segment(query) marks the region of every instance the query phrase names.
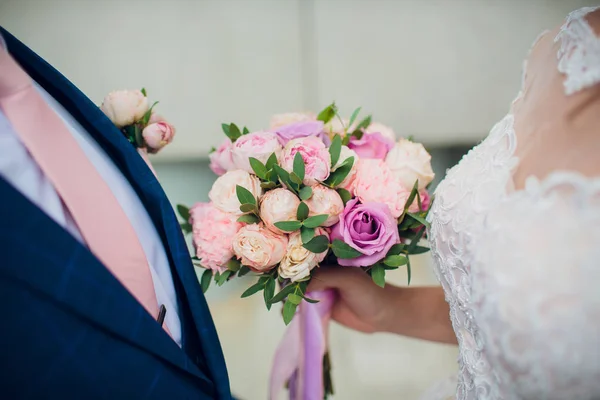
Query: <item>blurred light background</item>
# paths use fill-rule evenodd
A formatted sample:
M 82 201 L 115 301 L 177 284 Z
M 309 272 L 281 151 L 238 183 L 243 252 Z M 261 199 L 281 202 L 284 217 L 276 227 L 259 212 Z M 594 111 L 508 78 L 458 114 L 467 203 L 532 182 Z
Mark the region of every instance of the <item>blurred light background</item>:
M 152 161 L 173 204 L 204 201 L 215 177 L 208 168 L 207 152 L 222 141 L 221 122 L 235 122 L 255 130 L 266 128 L 271 114 L 292 111 L 318 111 L 334 99 L 347 116 L 358 106 L 403 136 L 412 135 L 432 152 L 437 180 L 503 116 L 519 88 L 522 62 L 533 40 L 542 30 L 556 26 L 570 10 L 598 2 L 571 0 L 127 0 L 0 0 L 0 23 L 47 60 L 99 104 L 107 91 L 146 87 L 152 100 L 160 100 L 158 110 L 179 128 L 175 142 Z M 331 339 L 336 399 L 415 399 L 431 384 L 456 371 L 456 348 L 388 335 L 364 335 L 333 326 Z M 284 327 L 277 311 L 268 313 L 260 299 L 241 300 L 239 296 L 248 283 L 240 280 L 207 293 L 227 359 L 233 391 L 242 400 L 265 400 L 270 362 Z M 436 284 L 429 257 L 423 255 L 414 266 L 414 285 Z M 405 285 L 406 275 L 401 271 L 389 275 L 392 282 Z

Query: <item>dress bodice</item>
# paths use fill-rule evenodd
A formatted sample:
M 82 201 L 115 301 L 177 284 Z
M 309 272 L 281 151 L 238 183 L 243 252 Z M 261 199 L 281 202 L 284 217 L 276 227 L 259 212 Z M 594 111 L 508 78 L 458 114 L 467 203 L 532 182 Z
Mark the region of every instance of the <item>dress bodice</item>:
M 581 163 L 582 169 L 568 167 L 577 164 L 577 145 L 572 152 L 562 148 L 548 149 L 545 156 L 559 159 L 564 153 L 566 162 L 556 161 L 556 168 L 539 179 L 529 173 L 524 185 L 519 185 L 515 177 L 532 153 L 528 149 L 566 143 L 560 139 L 547 139 L 553 130 L 573 129 L 572 143 L 588 140 L 589 132 L 596 131 L 595 143 L 600 143 L 600 40 L 586 18 L 596 9 L 585 8 L 569 14 L 561 29 L 541 35 L 532 48 L 539 68 L 530 72 L 525 62 L 523 87 L 507 115 L 495 125 L 486 139 L 464 156 L 460 163 L 451 169 L 436 190 L 434 204 L 428 218 L 431 224 L 429 235 L 437 275 L 450 306 L 450 315 L 460 348 L 456 399 L 505 399 L 600 399 L 600 201 L 600 161 Z M 560 77 L 560 99 L 550 101 L 552 77 L 547 68 Z M 554 106 L 571 107 L 561 115 L 553 110 L 539 111 L 545 101 Z M 554 65 L 539 66 L 544 54 L 551 51 Z M 438 393 L 430 398 L 446 399 L 448 394 Z M 569 120 L 564 126 L 553 118 Z M 543 155 L 534 165 L 544 165 Z

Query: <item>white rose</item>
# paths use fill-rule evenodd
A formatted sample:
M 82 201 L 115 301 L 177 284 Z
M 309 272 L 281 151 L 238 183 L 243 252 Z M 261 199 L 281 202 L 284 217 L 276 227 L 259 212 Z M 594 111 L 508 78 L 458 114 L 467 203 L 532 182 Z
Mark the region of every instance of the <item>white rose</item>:
M 284 113 L 282 114 L 277 114 L 272 117 L 270 121 L 270 128 L 271 130 L 287 125 L 294 123 L 308 121 L 312 121 L 316 120 L 316 116 L 311 113 Z
M 375 133 L 377 132 L 381 134 L 381 135 L 394 141 L 396 140 L 396 136 L 394 132 L 391 128 L 384 125 L 380 123 L 374 122 L 369 125 L 365 131 L 367 132 L 365 133 Z
M 251 224 L 241 228 L 235 236 L 233 240 L 233 250 L 236 256 L 240 259 L 241 263 L 256 272 L 264 272 L 270 270 L 281 261 L 286 251 L 288 240 L 285 235 L 279 235 L 272 232 L 260 225 L 256 224 Z
M 295 221 L 297 218 L 297 210 L 300 203 L 299 199 L 295 194 L 288 190 L 283 188 L 276 188 L 265 193 L 261 200 L 260 211 L 261 218 L 268 228 L 277 233 L 282 233 L 274 224 L 277 222 L 288 221 Z
M 274 152 L 278 157 L 282 149 L 276 134 L 269 132 L 264 132 L 260 131 L 247 134 L 242 136 L 236 140 L 232 147 L 232 158 L 236 169 L 241 169 L 251 173 L 254 173 L 249 161 L 250 157 L 256 158 L 264 164 Z
M 278 270 L 280 277 L 285 279 L 289 279 L 293 282 L 295 282 L 303 280 L 309 276 L 311 271 L 317 264 L 323 260 L 327 252 L 316 254 L 303 247 L 300 234 L 298 232 L 290 234 L 285 255 L 281 261 Z M 322 229 L 317 229 L 316 235 L 329 235 Z
M 209 197 L 215 207 L 222 211 L 236 215 L 242 215 L 243 213 L 240 209 L 240 203 L 237 196 L 236 185 L 242 186 L 252 193 L 255 198 L 262 196 L 263 191 L 260 185 L 260 181 L 256 176 L 252 175 L 245 171 L 241 170 L 234 170 L 226 173 L 218 178 L 213 185 L 209 193 Z
M 149 109 L 149 105 L 147 97 L 139 90 L 122 90 L 110 92 L 105 98 L 100 108 L 104 113 L 117 127 L 121 128 L 125 126 L 130 125 L 140 120 Z
M 309 208 L 309 216 L 324 214 L 328 214 L 329 218 L 323 223 L 323 226 L 328 227 L 335 225 L 339 220 L 339 216 L 345 207 L 339 194 L 334 190 L 321 185 L 316 185 L 312 187 L 313 193 L 310 199 L 306 200 L 305 202 Z
M 411 189 L 417 180 L 419 189 L 424 189 L 434 178 L 434 173 L 431 166 L 431 156 L 420 143 L 415 143 L 405 139 L 400 139 L 392 150 L 388 154 L 385 161 L 398 181 L 408 189 Z

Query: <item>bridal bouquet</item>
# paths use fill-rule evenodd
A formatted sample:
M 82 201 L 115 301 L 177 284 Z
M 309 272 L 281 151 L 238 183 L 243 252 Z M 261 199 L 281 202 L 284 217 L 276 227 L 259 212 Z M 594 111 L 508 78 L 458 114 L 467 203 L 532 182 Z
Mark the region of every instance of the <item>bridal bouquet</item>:
M 227 139 L 210 153 L 211 169 L 219 176 L 209 193 L 210 202 L 197 204 L 190 208 L 181 205 L 177 208 L 185 221 L 181 228 L 192 235 L 195 252 L 194 263 L 205 270 L 200 280 L 205 292 L 213 279 L 218 286 L 235 277 L 252 273 L 257 281 L 241 295 L 247 297 L 262 291 L 267 309 L 283 301 L 283 321 L 290 326 L 282 344 L 278 349 L 271 379 L 271 399 L 286 385 L 293 398 L 323 398 L 332 392 L 326 343 L 327 323 L 335 293 L 307 293 L 312 271 L 323 262 L 349 268 L 361 268 L 377 285 L 384 286 L 386 271 L 406 266 L 410 282 L 410 255 L 426 252 L 427 248 L 419 245 L 427 224 L 425 219 L 431 203 L 426 188 L 434 176 L 430 163 L 431 158 L 422 145 L 409 139 L 396 140 L 391 129 L 371 121 L 370 115 L 358 122 L 359 107 L 347 121 L 340 117 L 334 103 L 315 116 L 307 114 L 287 114 L 275 116 L 268 130 L 251 132 L 232 123 L 221 125 Z

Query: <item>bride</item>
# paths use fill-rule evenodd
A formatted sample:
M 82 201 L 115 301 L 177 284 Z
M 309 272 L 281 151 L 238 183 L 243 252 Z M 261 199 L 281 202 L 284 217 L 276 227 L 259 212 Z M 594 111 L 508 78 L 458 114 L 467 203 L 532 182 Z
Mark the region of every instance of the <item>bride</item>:
M 427 395 L 427 399 L 600 399 L 600 7 L 580 9 L 570 14 L 560 28 L 543 33 L 535 42 L 524 65 L 522 89 L 512 104 L 508 115 L 493 127 L 487 139 L 470 151 L 437 188 L 436 201 L 429 215 L 431 226 L 429 237 L 441 287 L 400 288 L 388 285 L 384 290 L 374 285 L 363 272 L 346 268 L 322 269 L 313 281 L 315 289 L 335 288 L 340 295 L 333 311 L 333 318 L 343 325 L 365 332 L 391 332 L 427 340 L 459 344 L 459 374 L 450 391 L 440 385 Z

